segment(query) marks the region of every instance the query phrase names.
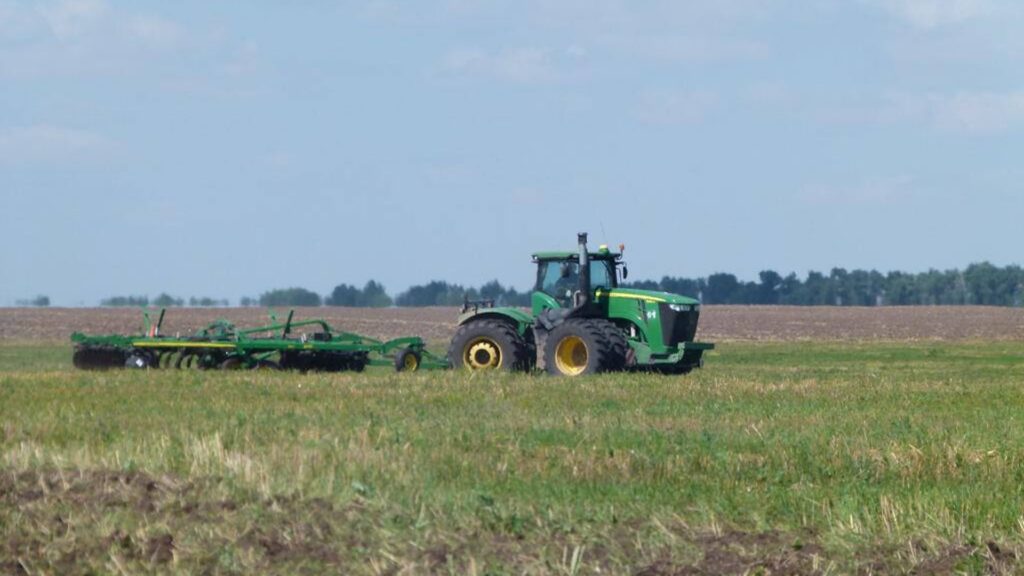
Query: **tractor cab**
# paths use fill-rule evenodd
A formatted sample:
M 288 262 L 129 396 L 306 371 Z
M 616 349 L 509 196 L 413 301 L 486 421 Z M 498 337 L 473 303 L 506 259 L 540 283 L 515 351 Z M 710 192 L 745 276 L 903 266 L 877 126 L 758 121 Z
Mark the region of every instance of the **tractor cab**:
M 585 289 L 580 278 L 581 263 L 578 252 L 540 252 L 532 255 L 533 262 L 537 265 L 537 276 L 531 300 L 532 310 L 535 315 L 552 308 L 572 308 L 580 303 L 583 296 L 581 292 Z M 603 244 L 597 252 L 589 252 L 589 289 L 591 300 L 598 291 L 616 288 L 619 283 L 619 278 L 625 271 L 621 253 L 613 253 Z

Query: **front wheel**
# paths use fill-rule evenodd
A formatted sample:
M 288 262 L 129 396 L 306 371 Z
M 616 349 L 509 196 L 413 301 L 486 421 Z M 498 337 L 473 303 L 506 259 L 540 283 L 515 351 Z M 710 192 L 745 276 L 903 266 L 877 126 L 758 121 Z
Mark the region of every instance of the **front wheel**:
M 605 372 L 616 362 L 612 359 L 616 353 L 607 337 L 601 320 L 571 319 L 553 329 L 546 339 L 545 348 L 546 368 L 549 374 L 565 376 L 575 376 Z
M 449 361 L 453 368 L 463 368 L 473 370 L 503 370 L 510 371 L 525 370 L 528 365 L 526 343 L 511 324 L 498 320 L 484 319 L 465 323 L 457 331 L 451 342 L 448 354 Z

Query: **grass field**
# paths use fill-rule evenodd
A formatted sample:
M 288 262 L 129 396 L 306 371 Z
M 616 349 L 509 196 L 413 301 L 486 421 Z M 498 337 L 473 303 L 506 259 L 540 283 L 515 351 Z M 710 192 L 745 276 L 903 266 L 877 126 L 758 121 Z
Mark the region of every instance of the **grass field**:
M 594 574 L 1013 573 L 1024 546 L 1024 346 L 1018 342 L 934 343 L 724 343 L 703 370 L 683 378 L 626 373 L 581 379 L 452 373 L 303 375 L 286 373 L 119 372 L 91 373 L 71 371 L 67 346 L 6 342 L 0 350 L 0 571 L 14 573 L 136 573 L 141 571 L 396 574 Z

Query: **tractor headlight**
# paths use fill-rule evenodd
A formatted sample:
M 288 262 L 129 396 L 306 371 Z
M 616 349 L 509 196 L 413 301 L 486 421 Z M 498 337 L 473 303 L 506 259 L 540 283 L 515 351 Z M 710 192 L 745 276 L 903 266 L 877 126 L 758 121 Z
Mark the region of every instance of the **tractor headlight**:
M 691 308 L 689 305 L 673 304 L 669 304 L 670 310 L 677 312 L 687 312 L 691 310 Z

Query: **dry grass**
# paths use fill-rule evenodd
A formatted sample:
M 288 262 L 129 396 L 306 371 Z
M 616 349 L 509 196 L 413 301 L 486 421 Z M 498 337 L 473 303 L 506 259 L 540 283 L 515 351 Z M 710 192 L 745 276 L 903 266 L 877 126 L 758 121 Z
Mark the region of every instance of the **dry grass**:
M 1019 425 L 1024 353 L 1016 343 L 926 344 L 733 344 L 722 346 L 702 372 L 683 378 L 626 374 L 576 380 L 453 373 L 323 375 L 174 372 L 77 373 L 67 369 L 67 349 L 25 346 L 6 352 L 0 370 L 0 552 L 0 569 L 16 572 L 134 572 L 167 569 L 191 572 L 506 573 L 515 574 L 672 573 L 776 573 L 1007 572 L 1015 569 L 1024 535 L 1024 497 L 1018 488 L 1024 473 L 1024 432 Z

